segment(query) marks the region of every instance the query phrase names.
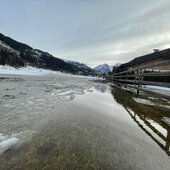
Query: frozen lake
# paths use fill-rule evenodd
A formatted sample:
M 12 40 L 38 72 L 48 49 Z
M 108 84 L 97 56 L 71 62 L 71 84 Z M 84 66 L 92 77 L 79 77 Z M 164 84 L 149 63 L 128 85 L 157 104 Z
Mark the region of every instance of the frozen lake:
M 150 97 L 144 95 L 137 99 L 135 95 L 130 93 L 108 85 L 96 82 L 94 78 L 86 78 L 67 75 L 39 76 L 32 76 L 0 75 L 0 169 L 82 169 L 96 169 L 157 170 L 167 170 L 170 166 L 170 154 L 169 150 L 170 144 L 170 116 L 169 101 L 165 101 Z M 149 104 L 159 102 L 159 104 Z

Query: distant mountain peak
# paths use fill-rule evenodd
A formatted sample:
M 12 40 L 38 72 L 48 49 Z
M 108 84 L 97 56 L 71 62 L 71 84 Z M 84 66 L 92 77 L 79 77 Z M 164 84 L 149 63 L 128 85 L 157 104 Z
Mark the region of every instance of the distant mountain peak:
M 121 63 L 117 63 L 112 66 L 114 67 L 118 67 L 122 64 Z
M 103 65 L 99 65 L 94 68 L 94 70 L 101 74 L 107 74 L 112 71 L 111 70 L 111 69 L 109 65 L 107 64 L 101 64 Z

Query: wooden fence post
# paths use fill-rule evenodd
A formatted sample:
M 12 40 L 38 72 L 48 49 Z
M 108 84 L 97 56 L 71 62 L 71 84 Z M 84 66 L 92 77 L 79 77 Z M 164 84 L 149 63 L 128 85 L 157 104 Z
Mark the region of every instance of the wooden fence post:
M 138 75 L 137 79 L 138 77 L 137 88 L 137 98 L 139 95 L 140 83 L 140 73 L 138 69 L 137 72 L 137 77 Z

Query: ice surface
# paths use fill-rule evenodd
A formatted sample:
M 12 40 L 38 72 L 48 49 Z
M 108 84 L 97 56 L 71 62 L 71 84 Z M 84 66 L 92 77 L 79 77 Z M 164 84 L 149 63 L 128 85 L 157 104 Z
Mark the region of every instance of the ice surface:
M 83 152 L 89 150 L 89 146 L 96 149 L 93 153 L 100 151 L 102 160 L 104 155 L 113 154 L 112 159 L 108 159 L 109 163 L 116 159 L 116 163 L 121 166 L 124 162 L 124 168 L 119 169 L 126 169 L 126 167 L 135 167 L 136 163 L 141 163 L 141 167 L 144 169 L 162 169 L 162 167 L 168 167 L 169 160 L 159 147 L 143 132 L 131 117 L 135 117 L 140 124 L 139 120 L 143 121 L 140 127 L 148 127 L 146 123 L 141 118 L 138 113 L 136 117 L 127 113 L 126 108 L 123 107 L 124 101 L 119 104 L 117 98 L 113 99 L 113 97 L 107 89 L 111 89 L 106 85 L 100 85 L 94 82 L 90 79 L 71 76 L 65 76 L 61 75 L 55 76 L 20 76 L 4 75 L 4 77 L 0 77 L 0 131 L 2 141 L 13 138 L 19 139 L 17 144 L 14 139 L 10 148 L 27 139 L 36 134 L 38 139 L 34 140 L 33 149 L 34 149 L 35 145 L 37 149 L 45 143 L 59 141 L 59 149 L 65 147 L 65 143 L 69 144 L 70 153 L 73 151 Z M 74 142 L 68 140 L 70 136 L 74 138 L 75 142 Z M 35 155 L 31 153 L 38 153 L 36 152 L 29 152 L 33 150 L 28 150 L 28 154 Z M 104 152 L 99 150 L 105 146 Z M 84 142 L 84 139 L 87 140 L 87 146 Z M 132 166 L 126 166 L 130 163 L 132 162 Z M 159 131 L 160 126 L 155 126 Z M 60 141 L 63 141 L 63 145 L 60 145 Z M 65 138 L 65 134 L 68 135 L 68 138 Z M 10 160 L 6 160 L 8 165 Z M 91 138 L 92 142 L 88 143 Z M 18 162 L 19 159 L 14 159 Z M 157 163 L 159 160 L 161 164 Z M 74 134 L 72 136 L 68 134 Z M 12 163 L 14 163 L 12 157 Z
M 54 76 L 48 75 L 41 76 L 9 75 L 1 75 L 0 78 L 0 138 L 1 146 L 3 145 L 5 147 L 1 148 L 1 152 L 7 150 L 10 143 L 12 145 L 17 142 L 16 138 L 20 140 L 20 142 L 27 140 L 33 135 L 44 125 L 54 116 L 63 112 L 59 111 L 64 108 L 64 104 L 72 101 L 77 97 L 75 96 L 84 95 L 85 91 L 90 89 L 96 83 L 88 80 L 94 80 L 91 78 L 78 76 L 68 75 L 61 75 L 59 74 Z
M 4 136 L 1 132 L 0 134 L 0 142 L 2 142 L 2 141 L 7 139 L 7 136 Z

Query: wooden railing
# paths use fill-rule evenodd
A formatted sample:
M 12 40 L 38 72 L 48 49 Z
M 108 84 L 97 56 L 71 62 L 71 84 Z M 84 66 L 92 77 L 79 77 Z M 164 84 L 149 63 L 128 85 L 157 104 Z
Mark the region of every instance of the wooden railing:
M 115 83 L 117 83 L 126 87 L 129 86 L 133 87 L 137 89 L 137 93 L 138 95 L 140 90 L 145 91 L 147 91 L 147 89 L 141 88 L 145 85 L 147 85 L 160 86 L 170 88 L 170 70 L 163 70 L 159 69 L 160 67 L 169 66 L 170 64 L 170 60 L 166 60 L 156 64 L 146 65 L 141 67 L 135 68 L 128 68 L 127 70 L 114 73 L 106 77 L 106 79 Z M 163 77 L 168 79 L 166 80 L 168 81 L 156 81 L 153 79 L 162 79 Z M 166 98 L 169 99 L 170 99 L 170 95 L 162 95 L 161 93 L 161 96 Z M 159 95 L 156 93 L 155 93 L 155 94 Z

